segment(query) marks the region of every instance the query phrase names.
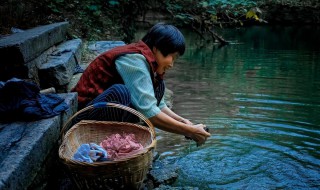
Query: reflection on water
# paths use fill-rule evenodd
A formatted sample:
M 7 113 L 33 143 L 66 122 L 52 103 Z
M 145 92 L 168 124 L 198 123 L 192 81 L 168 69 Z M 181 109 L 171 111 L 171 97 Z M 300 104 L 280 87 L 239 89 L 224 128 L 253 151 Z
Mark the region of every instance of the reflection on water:
M 163 160 L 170 159 L 180 166 L 181 170 L 175 186 L 193 186 L 202 189 L 320 189 L 320 57 L 320 28 L 312 27 L 293 28 L 289 27 L 255 27 L 246 29 L 230 30 L 224 30 L 222 34 L 225 38 L 236 43 L 219 48 L 213 45 L 208 45 L 201 48 L 196 47 L 198 38 L 192 34 L 184 32 L 188 47 L 185 54 L 167 74 L 166 86 L 174 92 L 174 110 L 178 113 L 196 123 L 204 123 L 210 128 L 212 135 L 204 146 L 198 147 L 193 143 L 178 135 L 157 131 L 158 141 L 157 149 Z

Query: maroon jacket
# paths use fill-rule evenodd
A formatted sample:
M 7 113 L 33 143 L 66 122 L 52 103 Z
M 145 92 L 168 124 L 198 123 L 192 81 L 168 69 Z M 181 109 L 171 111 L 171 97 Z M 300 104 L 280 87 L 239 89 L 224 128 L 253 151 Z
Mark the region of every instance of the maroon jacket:
M 125 54 L 136 53 L 140 53 L 145 57 L 151 68 L 150 73 L 153 82 L 154 90 L 156 86 L 154 73 L 156 70 L 157 64 L 156 64 L 154 55 L 150 49 L 143 41 L 139 41 L 139 42 L 117 47 L 103 53 L 93 60 L 84 72 L 77 84 L 71 91 L 74 92 L 78 92 L 78 102 L 80 108 L 86 105 L 104 91 L 114 84 L 123 84 L 123 81 L 116 69 L 115 60 L 120 56 Z

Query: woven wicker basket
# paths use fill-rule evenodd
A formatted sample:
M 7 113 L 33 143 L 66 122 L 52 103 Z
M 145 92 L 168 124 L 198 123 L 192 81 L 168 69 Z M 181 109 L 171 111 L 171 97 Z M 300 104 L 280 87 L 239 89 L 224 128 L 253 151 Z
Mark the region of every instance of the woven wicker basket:
M 155 133 L 154 128 L 150 121 L 140 113 L 135 110 L 122 105 L 111 103 L 107 103 L 103 106 L 110 107 L 114 107 L 128 111 L 137 116 L 148 125 L 147 126 L 126 122 L 101 121 L 89 120 L 83 120 L 73 126 L 64 134 L 69 122 L 79 114 L 89 109 L 94 109 L 97 105 L 90 106 L 83 109 L 70 118 L 62 130 L 62 143 L 59 148 L 59 154 L 60 160 L 66 168 L 72 180 L 79 189 L 140 189 L 151 165 L 153 156 L 152 155 L 156 145 Z M 73 160 L 72 158 L 78 148 L 81 144 L 93 142 L 99 144 L 105 137 L 117 133 L 121 134 L 126 133 L 134 133 L 137 141 L 143 145 L 143 150 L 129 157 L 113 161 L 109 161 L 88 163 Z

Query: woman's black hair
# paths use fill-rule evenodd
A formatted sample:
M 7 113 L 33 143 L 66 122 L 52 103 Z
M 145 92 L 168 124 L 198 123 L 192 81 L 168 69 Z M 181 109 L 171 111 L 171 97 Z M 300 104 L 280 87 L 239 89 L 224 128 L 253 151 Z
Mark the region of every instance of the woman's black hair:
M 164 55 L 162 56 L 167 56 L 168 54 L 177 52 L 181 55 L 183 55 L 185 51 L 185 40 L 183 35 L 175 26 L 163 23 L 158 23 L 152 27 L 142 39 L 143 42 L 147 44 L 151 51 L 153 47 L 155 47 Z

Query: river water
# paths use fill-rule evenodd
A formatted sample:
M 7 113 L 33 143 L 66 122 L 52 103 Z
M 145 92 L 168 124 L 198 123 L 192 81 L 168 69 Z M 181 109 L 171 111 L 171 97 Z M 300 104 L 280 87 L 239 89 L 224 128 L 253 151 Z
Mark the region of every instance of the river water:
M 199 37 L 189 32 L 183 32 L 186 38 L 187 46 L 186 52 L 175 64 L 173 69 L 166 73 L 166 86 L 174 92 L 173 110 L 182 116 L 191 120 L 195 123 L 204 123 L 209 127 L 212 135 L 203 146 L 196 147 L 194 142 L 189 141 L 178 135 L 157 130 L 157 151 L 160 155 L 160 159 L 164 162 L 175 164 L 180 168 L 179 176 L 173 186 L 196 187 L 200 189 L 320 189 L 320 27 L 255 26 L 255 27 L 236 29 L 224 29 L 219 33 L 232 44 L 221 47 L 210 43 L 203 46 L 199 42 Z

